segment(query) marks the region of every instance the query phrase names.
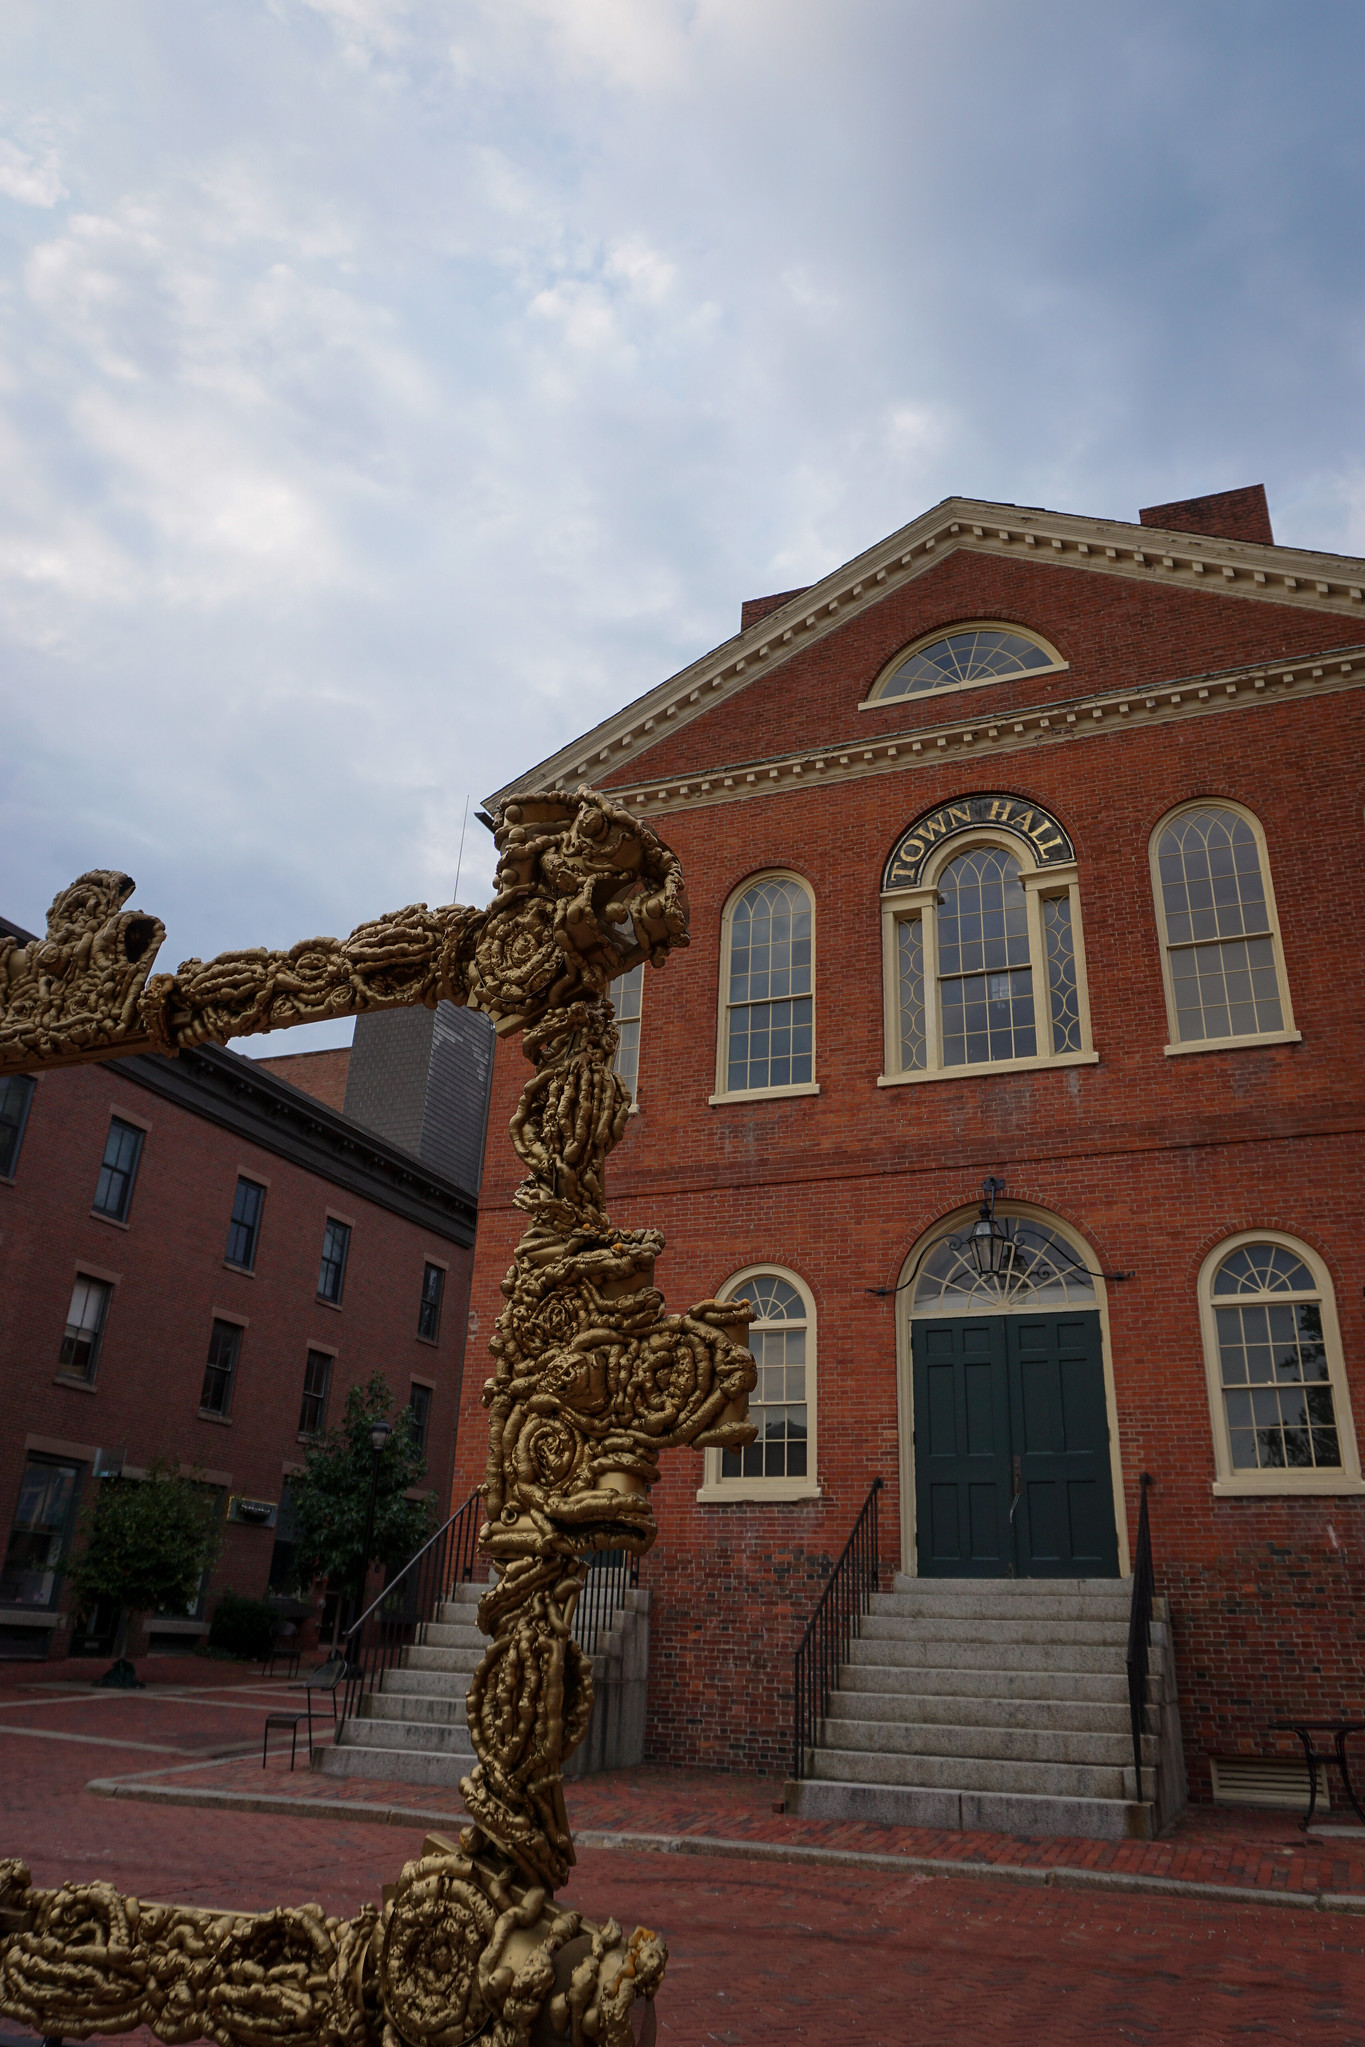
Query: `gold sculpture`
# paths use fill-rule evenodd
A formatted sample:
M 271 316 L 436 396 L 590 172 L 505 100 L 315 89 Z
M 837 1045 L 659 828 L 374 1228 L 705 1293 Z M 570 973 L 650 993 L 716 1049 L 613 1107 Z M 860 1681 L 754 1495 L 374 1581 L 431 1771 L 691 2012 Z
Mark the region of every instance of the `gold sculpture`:
M 574 1612 L 593 1552 L 650 1549 L 657 1534 L 649 1497 L 661 1449 L 751 1442 L 748 1304 L 707 1302 L 670 1316 L 652 1280 L 662 1234 L 614 1229 L 605 1208 L 605 1159 L 624 1132 L 630 1098 L 612 1070 L 618 1037 L 607 989 L 618 974 L 688 943 L 686 896 L 678 860 L 645 824 L 587 788 L 508 803 L 496 822 L 497 895 L 488 909 L 409 907 L 336 939 L 185 962 L 174 976 L 150 974 L 164 927 L 123 907 L 134 886 L 124 874 L 89 873 L 56 898 L 45 940 L 0 942 L 0 1074 L 153 1050 L 165 1053 L 320 1019 L 445 999 L 488 1011 L 501 1036 L 520 1031 L 533 1071 L 511 1120 L 511 1139 L 528 1172 L 514 1198 L 529 1220 L 506 1279 L 484 1400 L 491 1414 L 481 1551 L 497 1575 L 479 1602 L 479 1626 L 490 1638 L 467 1697 L 476 1766 L 460 1786 L 472 1821 L 456 1843 L 432 1836 L 382 1906 L 338 1922 L 311 1904 L 256 1916 L 138 1903 L 99 1883 L 36 1892 L 22 1863 L 0 1863 L 0 2012 L 46 2036 L 120 2032 L 143 2024 L 167 2044 L 203 2037 L 233 2047 L 551 2047 L 626 2047 L 653 2037 L 652 2001 L 668 1959 L 663 1941 L 641 1927 L 626 1941 L 614 1920 L 598 1927 L 553 1903 L 574 1861 L 561 1766 L 586 1733 L 592 1706 L 591 1666 L 571 1635 Z

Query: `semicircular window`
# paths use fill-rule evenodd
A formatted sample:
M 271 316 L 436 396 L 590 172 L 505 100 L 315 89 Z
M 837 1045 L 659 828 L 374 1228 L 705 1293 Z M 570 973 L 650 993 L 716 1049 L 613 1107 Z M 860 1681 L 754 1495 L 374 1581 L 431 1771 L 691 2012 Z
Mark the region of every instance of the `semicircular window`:
M 1095 1305 L 1095 1291 L 1092 1277 L 1062 1235 L 1044 1223 L 1002 1215 L 1011 1248 L 1002 1271 L 982 1274 L 977 1268 L 970 1246 L 970 1222 L 935 1243 L 924 1258 L 912 1300 L 915 1313 L 955 1313 L 967 1305 L 980 1312 L 1033 1309 L 1074 1304 Z
M 975 627 L 940 637 L 916 650 L 891 673 L 878 692 L 878 701 L 1012 677 L 1056 667 L 1056 656 L 1024 634 L 1003 628 Z

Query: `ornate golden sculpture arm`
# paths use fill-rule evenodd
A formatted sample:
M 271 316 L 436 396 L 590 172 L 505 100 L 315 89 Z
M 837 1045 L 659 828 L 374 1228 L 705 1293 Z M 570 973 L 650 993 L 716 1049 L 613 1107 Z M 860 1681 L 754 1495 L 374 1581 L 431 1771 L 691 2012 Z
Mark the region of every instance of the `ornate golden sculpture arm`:
M 479 2037 L 494 2047 L 629 2047 L 654 2035 L 632 2025 L 634 2000 L 652 2000 L 667 1959 L 663 1943 L 641 1928 L 626 1943 L 613 1920 L 597 1928 L 552 1904 L 574 1861 L 561 1766 L 586 1733 L 592 1709 L 591 1664 L 573 1638 L 574 1613 L 593 1553 L 622 1547 L 643 1555 L 657 1535 L 649 1497 L 661 1451 L 677 1446 L 734 1448 L 753 1440 L 746 1399 L 755 1382 L 747 1304 L 704 1301 L 685 1314 L 667 1314 L 653 1274 L 665 1241 L 656 1229 L 616 1230 L 606 1210 L 606 1157 L 624 1132 L 629 1099 L 613 1069 L 618 1040 L 607 989 L 618 974 L 688 943 L 686 896 L 678 860 L 650 829 L 596 792 L 580 788 L 507 805 L 496 825 L 498 895 L 486 911 L 414 905 L 337 940 L 310 940 L 284 953 L 241 951 L 148 978 L 163 927 L 122 907 L 133 887 L 126 875 L 87 875 L 54 903 L 47 940 L 0 949 L 0 1072 L 188 1046 L 374 1009 L 449 1000 L 486 1010 L 502 1034 L 520 1031 L 531 1068 L 510 1132 L 528 1174 L 514 1197 L 529 1219 L 505 1281 L 485 1402 L 491 1412 L 481 1551 L 494 1571 L 478 1619 L 490 1640 L 467 1695 L 476 1766 L 461 1787 L 473 1823 L 454 1844 L 430 1840 L 382 1912 L 333 1922 L 312 1905 L 255 1918 L 140 1905 L 99 1884 L 33 1893 L 22 1865 L 0 1865 L 0 2011 L 48 2035 L 122 2031 L 144 2023 L 169 2044 L 205 2036 L 228 2047 L 455 2047 Z

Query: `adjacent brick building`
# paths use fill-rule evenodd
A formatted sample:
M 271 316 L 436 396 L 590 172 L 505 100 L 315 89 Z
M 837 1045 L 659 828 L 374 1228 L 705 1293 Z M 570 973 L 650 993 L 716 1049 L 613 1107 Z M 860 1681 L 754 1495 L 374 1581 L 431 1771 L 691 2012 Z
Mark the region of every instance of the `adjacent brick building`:
M 1362 1094 L 1365 850 L 1365 562 L 1275 546 L 1259 489 L 1153 509 L 1136 525 L 952 498 L 811 588 L 747 605 L 739 634 L 492 798 L 589 779 L 655 825 L 685 862 L 693 944 L 639 992 L 637 1112 L 610 1172 L 614 1221 L 666 1231 L 659 1276 L 671 1306 L 741 1290 L 760 1308 L 759 1448 L 739 1458 L 669 1456 L 656 1496 L 661 1535 L 641 1574 L 654 1593 L 648 1753 L 656 1760 L 783 1772 L 790 1756 L 791 1652 L 875 1477 L 881 1477 L 885 1560 L 908 1574 L 1122 1576 L 1131 1569 L 1140 1474 L 1148 1472 L 1157 1582 L 1171 1604 L 1192 1790 L 1210 1796 L 1213 1764 L 1279 1749 L 1266 1721 L 1292 1711 L 1365 1713 L 1365 1498 L 1353 1414 L 1365 1415 Z M 484 1343 L 521 1219 L 510 1203 L 516 1164 L 502 1137 L 525 1070 L 515 1041 L 498 1048 L 472 1309 Z M 467 1378 L 454 1493 L 478 1478 L 483 1434 L 477 1353 Z M 984 1277 L 969 1246 L 988 1178 L 1001 1182 L 987 1230 Z
M 62 1568 L 91 1485 L 104 1469 L 136 1473 L 161 1458 L 196 1473 L 220 1495 L 225 1520 L 223 1550 L 191 1613 L 147 1618 L 151 1647 L 181 1648 L 204 1633 L 219 1588 L 257 1596 L 290 1572 L 288 1479 L 315 1433 L 340 1418 L 349 1388 L 382 1371 L 398 1407 L 411 1405 L 424 1432 L 433 1501 L 449 1496 L 476 1215 L 478 1154 L 457 1178 L 345 1115 L 348 1050 L 254 1060 L 210 1047 L 170 1060 L 148 1055 L 0 1082 L 0 1377 L 8 1424 L 0 1440 L 0 1505 L 7 1541 L 0 1577 L 0 1656 L 61 1652 L 73 1639 Z M 105 1648 L 111 1616 L 87 1615 L 74 1647 Z M 471 1116 L 481 1142 L 486 1087 L 476 1075 Z

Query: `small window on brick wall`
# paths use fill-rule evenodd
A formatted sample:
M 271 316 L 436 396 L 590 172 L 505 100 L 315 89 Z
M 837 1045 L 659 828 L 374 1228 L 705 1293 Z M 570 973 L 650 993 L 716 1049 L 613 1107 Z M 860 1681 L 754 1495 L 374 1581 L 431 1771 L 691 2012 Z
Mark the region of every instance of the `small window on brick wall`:
M 240 1325 L 215 1318 L 213 1322 L 201 1393 L 200 1412 L 226 1418 L 230 1412 L 242 1333 Z
M 757 1430 L 756 1442 L 742 1450 L 707 1450 L 705 1482 L 698 1495 L 702 1500 L 803 1498 L 818 1495 L 815 1461 L 815 1306 L 806 1284 L 791 1271 L 767 1268 L 740 1274 L 719 1291 L 720 1300 L 747 1300 L 757 1313 L 747 1338 L 757 1366 L 757 1384 L 749 1400 L 749 1415 Z
M 27 1119 L 36 1085 L 29 1076 L 11 1076 L 0 1078 L 0 1178 L 12 1178 L 16 1169 Z
M 335 1305 L 341 1305 L 351 1234 L 351 1227 L 333 1218 L 327 1218 L 317 1289 L 318 1298 Z
M 424 1269 L 419 1311 L 418 1336 L 433 1343 L 438 1342 L 445 1273 L 439 1265 L 427 1261 Z
M 419 1450 L 425 1455 L 427 1446 L 427 1437 L 433 1396 L 431 1387 L 414 1380 L 411 1384 L 409 1407 L 412 1419 L 413 1436 Z
M 1215 1493 L 1343 1493 L 1363 1490 L 1330 1274 L 1316 1253 L 1294 1238 L 1248 1233 L 1223 1245 L 1206 1260 L 1199 1282 L 1217 1473 Z
M 333 1360 L 330 1354 L 310 1349 L 307 1354 L 298 1430 L 300 1436 L 310 1437 L 319 1434 L 325 1427 L 330 1378 Z
M 108 1283 L 83 1275 L 78 1275 L 74 1286 L 65 1329 L 60 1346 L 58 1365 L 63 1374 L 91 1384 L 95 1378 L 108 1306 L 113 1290 Z
M 225 1253 L 226 1262 L 247 1271 L 254 1269 L 265 1195 L 264 1186 L 240 1176 L 237 1182 Z
M 117 1118 L 112 1118 L 92 1206 L 98 1214 L 120 1223 L 127 1220 L 143 1142 L 143 1131 Z

